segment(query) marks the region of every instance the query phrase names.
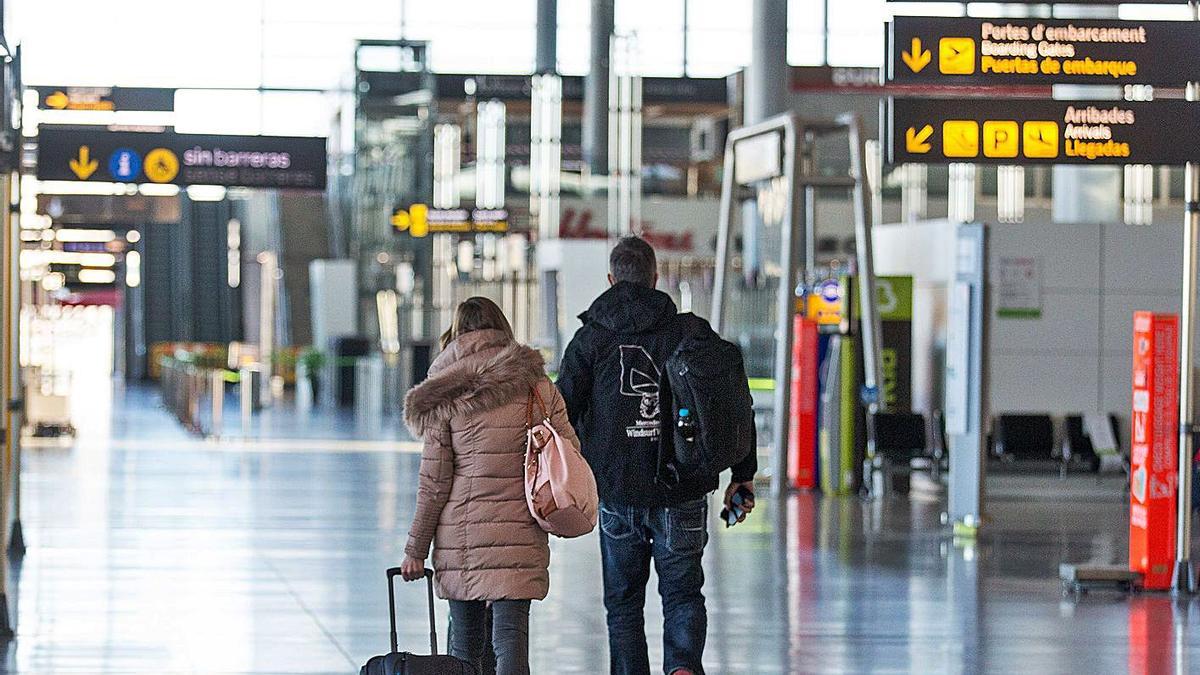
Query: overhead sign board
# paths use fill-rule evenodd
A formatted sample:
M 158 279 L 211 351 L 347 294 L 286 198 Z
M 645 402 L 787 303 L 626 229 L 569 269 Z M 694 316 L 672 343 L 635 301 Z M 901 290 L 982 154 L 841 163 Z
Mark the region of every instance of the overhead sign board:
M 855 93 L 856 91 L 873 92 L 881 88 L 881 77 L 879 68 L 869 67 L 796 66 L 790 66 L 789 71 L 789 87 L 791 91 L 833 91 L 847 93 Z
M 1058 0 L 1055 4 L 1081 4 L 1105 6 L 1114 6 L 1128 4 L 1156 4 L 1169 5 L 1188 4 L 1188 0 Z M 1006 0 L 1004 4 L 1032 4 L 1043 5 L 1050 4 L 1042 0 Z M 937 2 L 952 3 L 962 5 L 962 0 L 922 0 L 926 2 Z M 912 0 L 884 0 L 888 2 L 912 2 Z
M 885 117 L 890 162 L 895 163 L 1066 164 L 1144 164 L 1177 165 L 1200 160 L 1200 137 L 1194 131 L 1200 127 L 1200 106 L 1186 101 L 1125 102 L 1000 100 L 958 99 L 949 104 L 946 100 L 897 98 L 889 100 Z
M 432 208 L 423 203 L 416 203 L 407 206 L 394 208 L 390 223 L 397 232 L 416 238 L 422 238 L 430 234 L 441 233 L 503 233 L 509 230 L 509 214 L 507 209 L 499 208 L 486 209 L 482 208 Z
M 1143 84 L 1178 87 L 1200 76 L 1200 51 L 1195 48 L 1200 39 L 1200 23 L 1177 21 L 1067 20 L 1005 18 L 911 17 L 897 16 L 889 26 L 887 79 L 900 84 L 989 86 L 1053 84 Z
M 140 111 L 169 112 L 174 110 L 176 89 L 170 88 L 131 87 L 34 86 L 39 95 L 38 108 L 44 110 L 110 111 Z
M 233 136 L 116 131 L 75 127 L 44 126 L 39 127 L 37 178 L 43 180 L 174 184 L 182 186 L 198 184 L 263 188 L 324 189 L 326 184 L 326 139 L 309 137 Z

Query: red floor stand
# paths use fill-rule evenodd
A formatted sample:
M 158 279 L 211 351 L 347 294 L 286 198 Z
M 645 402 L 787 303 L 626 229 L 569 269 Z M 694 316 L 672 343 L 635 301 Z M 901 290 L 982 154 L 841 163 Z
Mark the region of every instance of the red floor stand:
M 1147 590 L 1171 590 L 1176 556 L 1176 509 L 1178 466 L 1179 396 L 1178 316 L 1138 311 L 1134 316 L 1133 397 L 1130 478 L 1130 569 L 1143 575 L 1142 587 Z

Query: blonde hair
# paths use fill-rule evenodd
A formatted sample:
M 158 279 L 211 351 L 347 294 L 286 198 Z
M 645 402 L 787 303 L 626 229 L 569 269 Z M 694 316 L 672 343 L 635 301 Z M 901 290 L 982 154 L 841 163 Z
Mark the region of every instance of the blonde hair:
M 452 341 L 465 334 L 475 331 L 489 329 L 500 330 L 510 339 L 515 339 L 511 326 L 500 307 L 488 298 L 476 296 L 469 298 L 458 305 L 450 328 L 440 338 L 441 347 L 445 349 Z

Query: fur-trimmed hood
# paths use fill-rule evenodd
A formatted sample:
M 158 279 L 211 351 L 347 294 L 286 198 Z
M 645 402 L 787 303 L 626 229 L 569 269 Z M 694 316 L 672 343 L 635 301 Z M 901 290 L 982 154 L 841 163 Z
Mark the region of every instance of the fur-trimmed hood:
M 426 431 L 459 415 L 480 413 L 503 405 L 524 392 L 545 376 L 544 359 L 537 351 L 515 342 L 499 330 L 481 330 L 464 334 L 449 344 L 431 365 L 429 378 L 409 391 L 405 398 L 404 421 L 415 438 L 422 438 Z

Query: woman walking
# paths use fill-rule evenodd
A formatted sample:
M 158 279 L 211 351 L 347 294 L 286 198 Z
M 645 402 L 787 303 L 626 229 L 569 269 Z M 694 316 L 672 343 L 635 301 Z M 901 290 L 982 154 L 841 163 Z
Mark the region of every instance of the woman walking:
M 407 393 L 404 420 L 414 436 L 424 440 L 416 509 L 401 570 L 406 581 L 421 579 L 431 542 L 438 595 L 450 601 L 451 630 L 450 654 L 470 662 L 482 673 L 487 636 L 490 631 L 498 675 L 529 674 L 528 635 L 530 601 L 545 599 L 549 588 L 547 535 L 532 517 L 524 495 L 526 432 L 534 399 L 540 396 L 550 413 L 552 426 L 569 442 L 579 446 L 560 395 L 544 374 L 544 361 L 538 352 L 515 342 L 511 327 L 498 306 L 486 298 L 474 297 L 458 305 L 452 327 L 441 337 L 443 350 L 431 366 L 428 379 Z M 492 607 L 492 627 L 487 626 L 488 604 Z

